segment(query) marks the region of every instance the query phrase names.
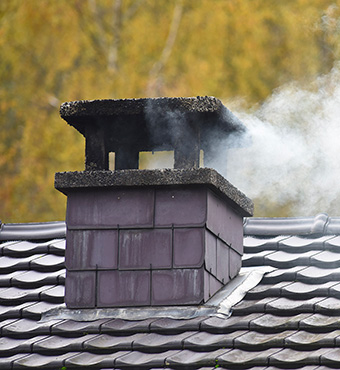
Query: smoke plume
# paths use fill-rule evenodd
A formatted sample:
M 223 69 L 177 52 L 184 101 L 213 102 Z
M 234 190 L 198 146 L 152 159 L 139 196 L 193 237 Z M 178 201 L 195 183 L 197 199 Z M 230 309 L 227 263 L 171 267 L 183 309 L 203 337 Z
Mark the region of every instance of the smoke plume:
M 233 111 L 247 127 L 252 138 L 252 143 L 246 147 L 234 148 L 228 151 L 228 158 L 219 158 L 218 170 L 232 183 L 255 201 L 258 216 L 267 216 L 265 203 L 278 211 L 285 205 L 289 205 L 290 215 L 299 216 L 312 216 L 321 212 L 325 212 L 333 216 L 340 216 L 340 75 L 340 68 L 336 67 L 329 74 L 318 78 L 306 88 L 301 87 L 296 83 L 292 83 L 277 89 L 269 99 L 259 108 L 250 113 Z M 229 147 L 231 143 L 225 142 L 224 145 Z M 279 216 L 282 214 L 270 214 L 270 216 Z

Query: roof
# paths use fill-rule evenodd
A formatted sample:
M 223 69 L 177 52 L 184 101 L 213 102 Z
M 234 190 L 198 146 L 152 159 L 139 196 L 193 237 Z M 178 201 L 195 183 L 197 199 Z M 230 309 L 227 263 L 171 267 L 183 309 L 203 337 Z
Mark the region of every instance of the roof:
M 65 223 L 12 225 L 1 225 L 0 239 L 4 241 L 0 245 L 0 331 L 0 369 L 25 369 L 32 368 L 61 369 L 86 368 L 109 369 L 216 369 L 261 369 L 292 368 L 314 369 L 339 368 L 340 361 L 340 218 L 331 218 L 326 215 L 319 215 L 313 218 L 265 219 L 245 219 L 244 252 L 242 274 L 266 265 L 269 271 L 255 287 L 249 290 L 241 301 L 233 306 L 230 314 L 213 313 L 211 317 L 204 314 L 188 319 L 177 319 L 154 317 L 132 320 L 108 317 L 98 318 L 91 321 L 78 321 L 46 314 L 46 312 L 63 306 L 65 271 L 64 267 Z M 226 289 L 227 299 L 231 299 L 234 291 Z

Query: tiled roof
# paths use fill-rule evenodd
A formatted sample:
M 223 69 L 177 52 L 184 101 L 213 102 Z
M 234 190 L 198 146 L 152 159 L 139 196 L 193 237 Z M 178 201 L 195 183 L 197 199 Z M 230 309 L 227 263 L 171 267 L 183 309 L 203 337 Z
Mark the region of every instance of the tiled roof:
M 272 219 L 246 219 L 245 226 L 243 272 L 258 266 L 272 266 L 273 270 L 265 275 L 259 284 L 248 292 L 242 301 L 235 305 L 230 316 L 200 316 L 190 319 L 150 318 L 132 321 L 107 317 L 91 321 L 75 321 L 59 317 L 47 316 L 40 321 L 42 313 L 63 306 L 65 272 L 64 268 L 65 226 L 62 222 L 55 224 L 1 225 L 0 240 L 8 239 L 0 244 L 0 369 L 27 369 L 31 368 L 60 369 L 86 368 L 109 369 L 216 369 L 261 369 L 292 368 L 315 369 L 340 368 L 340 219 L 320 215 L 314 218 Z M 55 233 L 55 225 L 59 230 L 59 235 Z

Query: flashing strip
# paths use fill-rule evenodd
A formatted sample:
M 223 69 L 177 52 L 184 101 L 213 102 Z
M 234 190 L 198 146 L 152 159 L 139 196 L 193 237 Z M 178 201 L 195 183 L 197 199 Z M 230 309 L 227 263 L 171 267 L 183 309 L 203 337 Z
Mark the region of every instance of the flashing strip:
M 212 299 L 216 296 L 224 293 L 224 297 L 222 297 L 218 304 L 218 308 L 215 316 L 221 316 L 221 315 L 229 317 L 232 312 L 232 307 L 241 301 L 249 291 L 259 284 L 265 274 L 276 270 L 276 268 L 271 266 L 261 266 L 263 267 L 249 268 L 241 268 L 239 275 L 223 288 L 215 294 L 215 295 Z M 206 304 L 211 304 L 209 300 Z
M 191 306 L 179 306 L 157 307 L 106 308 L 82 309 L 69 309 L 65 307 L 59 307 L 43 313 L 41 322 L 45 322 L 53 319 L 68 319 L 76 321 L 92 321 L 105 318 L 117 318 L 127 320 L 144 320 L 150 318 L 161 318 L 184 319 L 189 319 L 201 316 L 212 316 L 216 311 L 216 307 L 202 305 L 197 307 Z

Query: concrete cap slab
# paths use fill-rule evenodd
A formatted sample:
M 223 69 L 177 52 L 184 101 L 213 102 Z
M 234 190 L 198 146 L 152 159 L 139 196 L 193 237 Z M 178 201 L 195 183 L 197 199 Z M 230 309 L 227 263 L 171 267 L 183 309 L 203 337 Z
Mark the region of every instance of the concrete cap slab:
M 235 209 L 241 216 L 252 216 L 254 207 L 253 202 L 215 170 L 208 168 L 193 168 L 191 169 L 168 169 L 146 170 L 128 169 L 130 170 L 102 171 L 64 172 L 55 174 L 55 188 L 66 194 L 73 189 L 88 188 L 99 188 L 136 187 L 179 186 L 196 185 L 206 185 L 230 203 L 231 207 Z

